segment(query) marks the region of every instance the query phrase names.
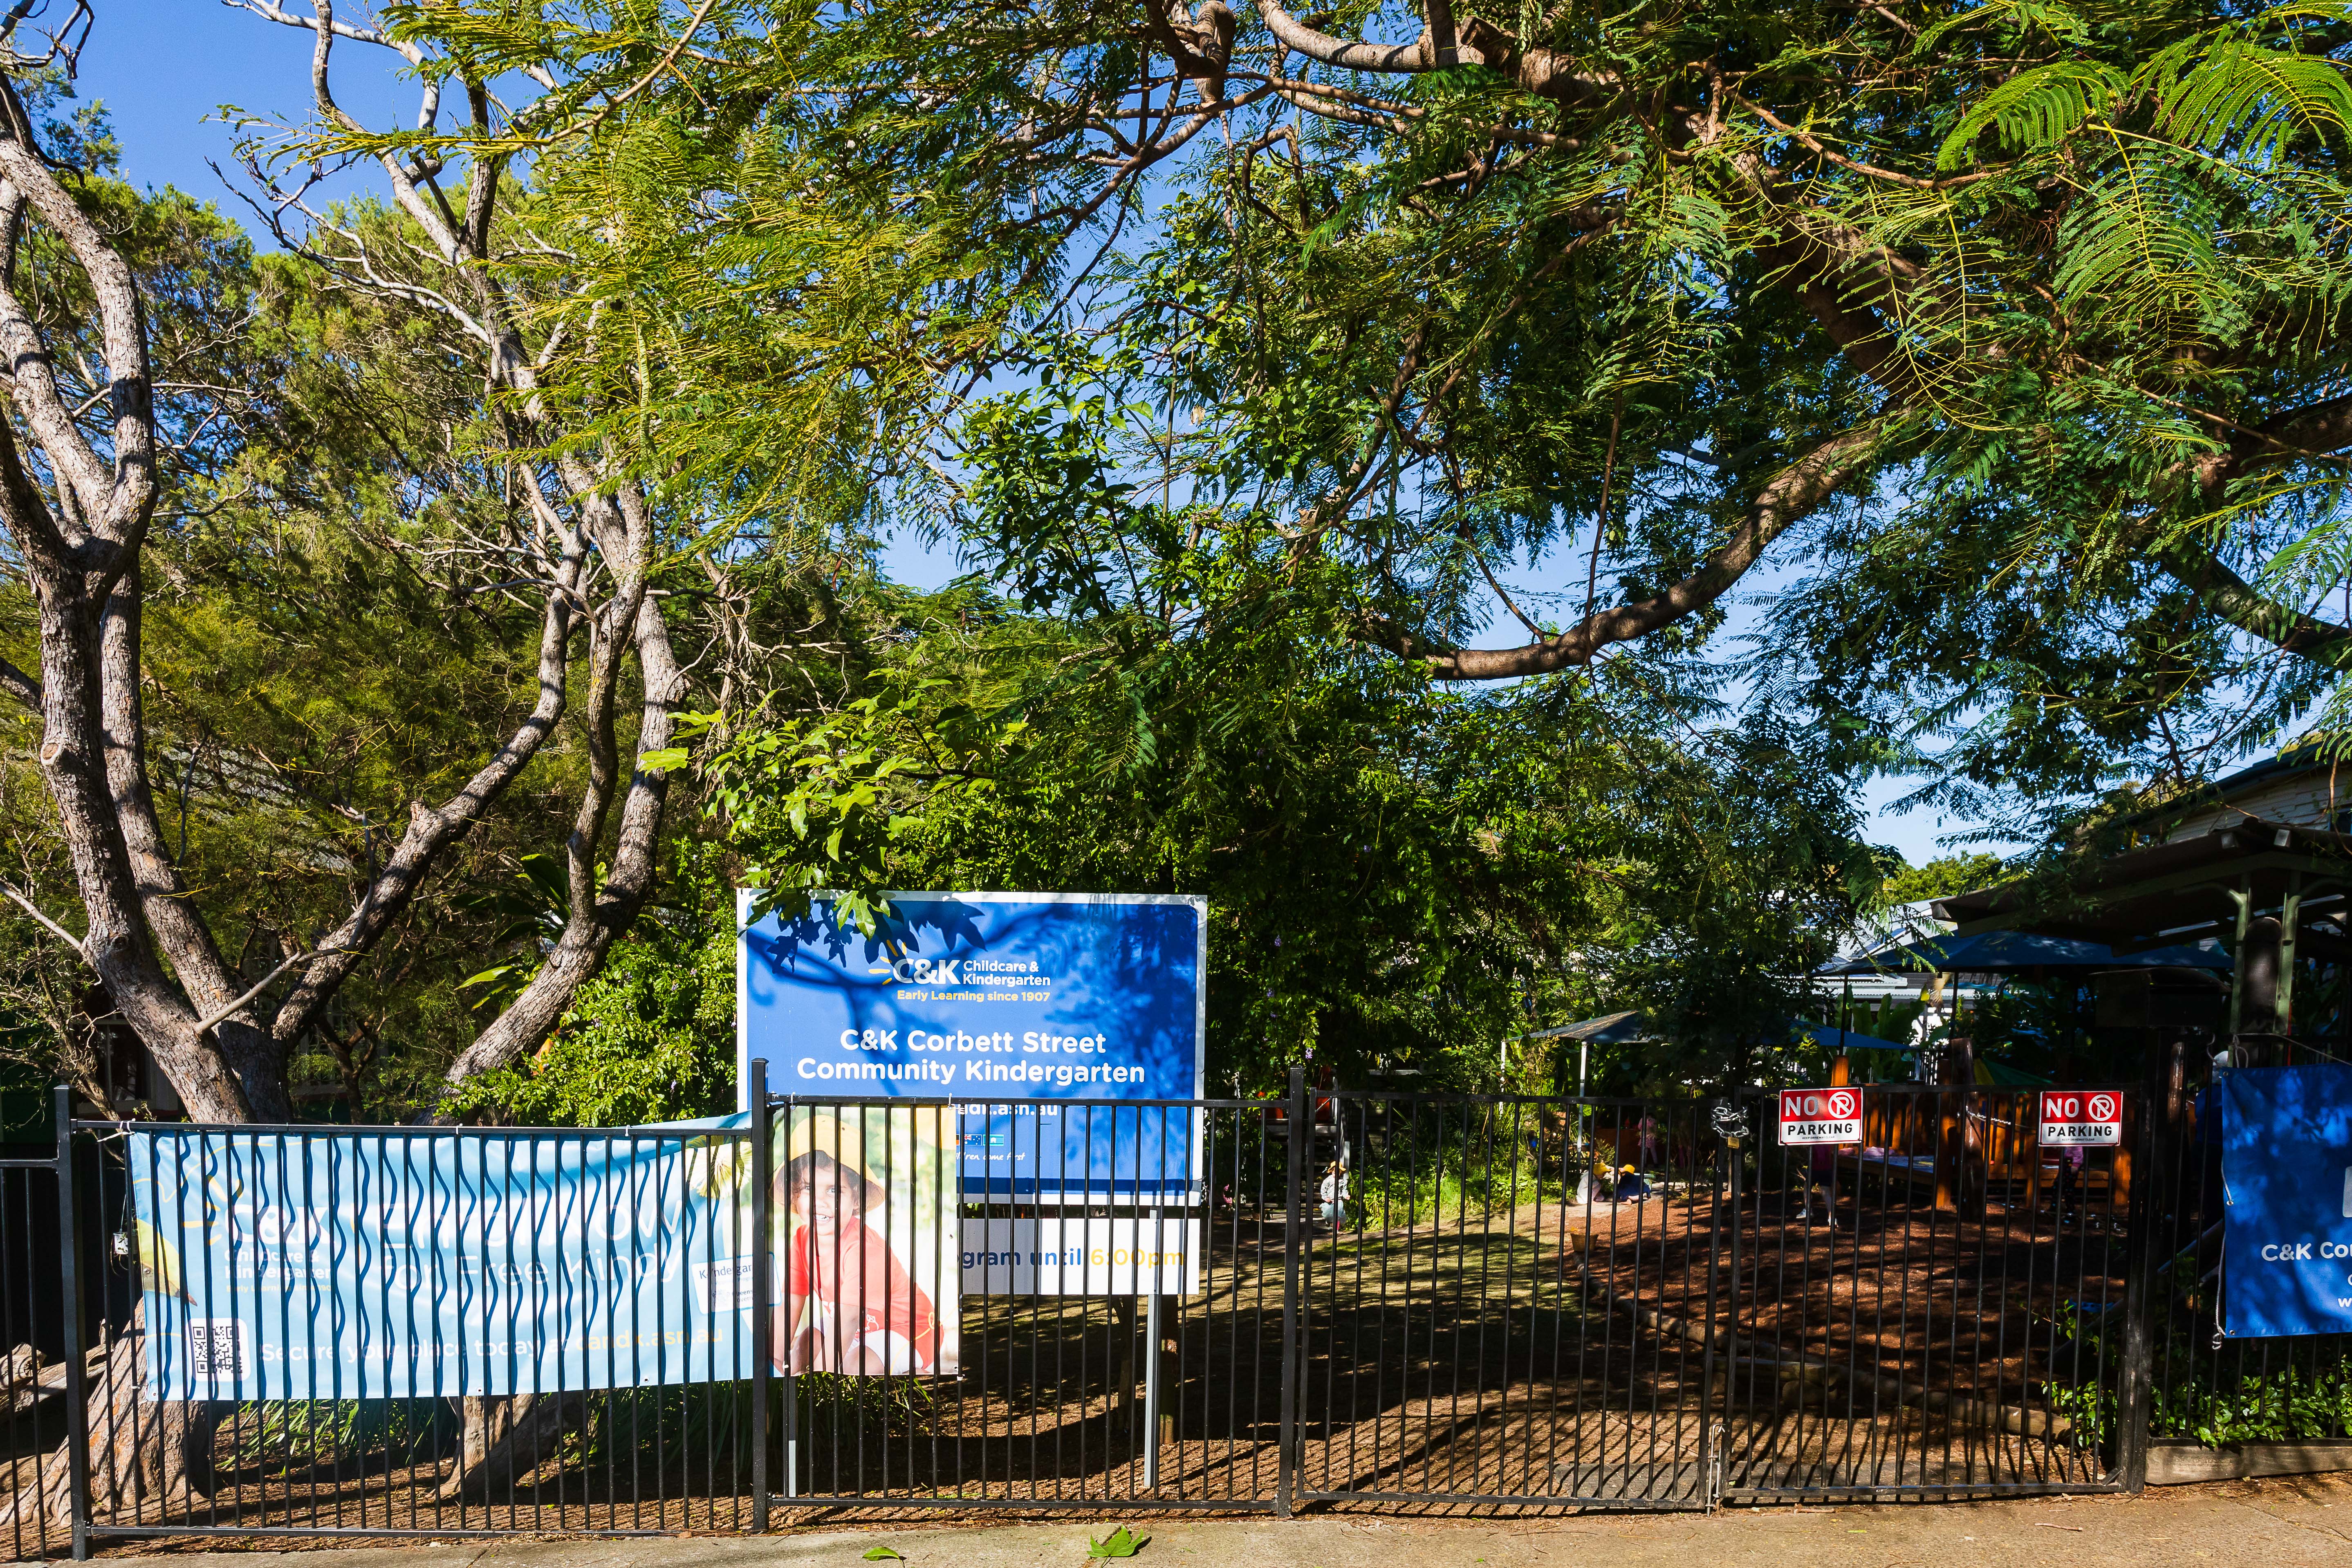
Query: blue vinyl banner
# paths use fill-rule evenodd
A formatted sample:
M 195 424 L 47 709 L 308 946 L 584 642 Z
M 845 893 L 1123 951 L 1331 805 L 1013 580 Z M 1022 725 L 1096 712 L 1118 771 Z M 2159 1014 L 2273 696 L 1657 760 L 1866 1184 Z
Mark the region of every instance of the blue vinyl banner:
M 2322 1064 L 2227 1072 L 2219 1084 L 2225 1216 L 2225 1333 L 2233 1337 L 2264 1337 L 2352 1331 L 2352 1065 Z
M 965 1196 L 1051 1201 L 1174 1200 L 1197 1193 L 1201 1118 L 1186 1110 L 1107 1102 L 1201 1099 L 1204 1053 L 1206 902 L 1187 896 L 889 893 L 889 914 L 871 935 L 842 927 L 833 903 L 820 898 L 799 918 L 748 920 L 754 894 L 743 891 L 739 963 L 739 1084 L 748 1092 L 750 1061 L 765 1059 L 771 1093 L 815 1100 L 875 1096 L 947 1100 L 958 1105 Z
M 136 1240 L 145 1297 L 146 1399 L 386 1398 L 601 1389 L 747 1377 L 751 1366 L 751 1146 L 742 1118 L 576 1133 L 404 1130 L 284 1133 L 208 1128 L 138 1130 L 128 1142 Z

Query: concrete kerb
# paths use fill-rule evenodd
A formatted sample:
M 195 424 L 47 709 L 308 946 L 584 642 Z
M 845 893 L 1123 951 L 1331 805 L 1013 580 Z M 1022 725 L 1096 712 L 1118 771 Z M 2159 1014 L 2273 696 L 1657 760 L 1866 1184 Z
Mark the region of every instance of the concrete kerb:
M 2247 1480 L 2122 1496 L 2070 1497 L 1939 1505 L 1727 1509 L 1711 1516 L 1601 1514 L 1507 1520 L 1312 1514 L 1293 1521 L 1157 1518 L 1133 1526 L 1152 1539 L 1137 1561 L 1197 1568 L 1543 1568 L 1590 1563 L 1622 1568 L 1996 1568 L 2029 1563 L 2064 1568 L 2151 1568 L 2172 1564 L 2335 1568 L 2352 1561 L 2352 1477 Z M 1085 1564 L 1087 1541 L 1117 1527 L 1110 1520 L 997 1525 L 846 1527 L 825 1523 L 761 1538 L 690 1537 L 602 1541 L 524 1539 L 386 1547 L 306 1546 L 257 1540 L 230 1546 L 176 1542 L 110 1546 L 106 1554 L 234 1557 L 239 1568 L 300 1555 L 314 1568 L 845 1568 L 863 1563 L 867 1549 L 887 1544 L 913 1568 L 1027 1568 L 1033 1564 Z

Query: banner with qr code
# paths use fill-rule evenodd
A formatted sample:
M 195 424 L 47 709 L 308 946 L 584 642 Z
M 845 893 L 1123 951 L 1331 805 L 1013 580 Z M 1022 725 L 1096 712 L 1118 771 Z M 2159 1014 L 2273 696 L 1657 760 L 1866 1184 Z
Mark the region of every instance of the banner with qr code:
M 129 1139 L 135 1250 L 144 1291 L 147 1398 L 227 1400 L 497 1395 L 730 1380 L 750 1376 L 754 1342 L 751 1149 L 747 1115 L 625 1130 L 549 1132 L 436 1129 L 305 1132 L 144 1127 Z M 952 1194 L 954 1184 L 891 1171 L 894 1150 L 913 1147 L 878 1126 L 855 1140 L 866 1177 L 891 1200 L 874 1204 L 881 1224 L 952 1232 L 952 1212 L 925 1214 L 923 1186 Z M 953 1336 L 955 1274 L 951 1245 L 943 1268 L 912 1266 L 925 1289 L 923 1365 L 875 1370 L 953 1373 Z M 790 1343 L 793 1329 L 782 1267 L 774 1263 L 776 1331 Z M 793 1227 L 781 1214 L 771 1258 L 779 1258 Z M 910 1106 L 870 1120 L 914 1121 L 926 1114 Z

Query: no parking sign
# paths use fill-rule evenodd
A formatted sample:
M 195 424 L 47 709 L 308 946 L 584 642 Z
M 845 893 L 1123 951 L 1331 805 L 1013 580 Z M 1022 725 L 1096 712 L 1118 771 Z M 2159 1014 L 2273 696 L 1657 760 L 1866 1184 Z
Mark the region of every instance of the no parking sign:
M 1780 1143 L 1786 1144 L 1846 1144 L 1862 1142 L 1861 1094 L 1857 1089 L 1843 1088 L 1785 1089 L 1780 1091 Z
M 2045 1089 L 2040 1093 L 2040 1142 L 2046 1146 L 2116 1146 L 2120 1144 L 2123 1095 L 2117 1090 Z

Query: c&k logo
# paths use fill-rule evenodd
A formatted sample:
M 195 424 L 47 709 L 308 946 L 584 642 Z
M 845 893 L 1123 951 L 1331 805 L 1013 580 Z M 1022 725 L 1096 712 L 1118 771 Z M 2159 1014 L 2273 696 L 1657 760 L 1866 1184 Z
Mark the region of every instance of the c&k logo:
M 896 980 L 907 984 L 955 985 L 962 983 L 957 972 L 962 959 L 932 960 L 903 957 L 892 965 L 891 973 Z

